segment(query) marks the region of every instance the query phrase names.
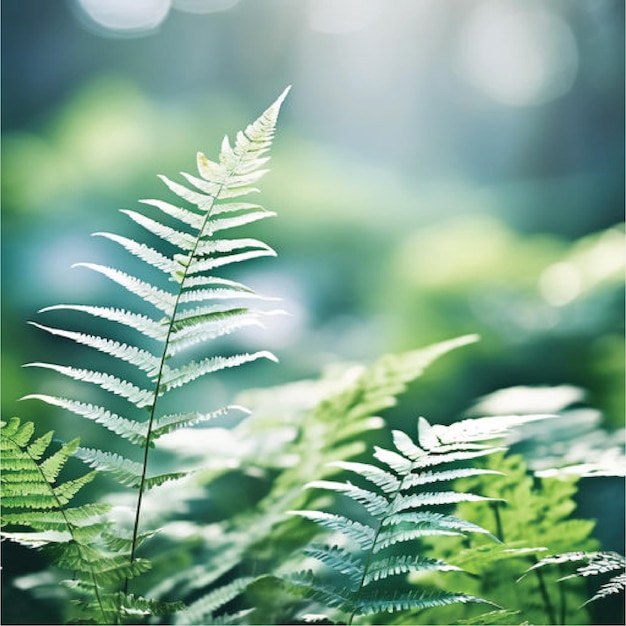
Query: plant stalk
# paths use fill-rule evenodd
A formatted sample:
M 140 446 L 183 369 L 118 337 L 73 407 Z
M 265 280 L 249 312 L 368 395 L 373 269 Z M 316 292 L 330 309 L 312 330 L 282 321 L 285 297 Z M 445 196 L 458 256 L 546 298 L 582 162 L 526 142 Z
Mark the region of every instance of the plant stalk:
M 539 584 L 539 588 L 548 620 L 548 623 L 553 624 L 557 624 L 555 612 L 551 602 L 549 596 L 543 575 L 540 569 L 535 569 L 534 572 L 537 578 Z

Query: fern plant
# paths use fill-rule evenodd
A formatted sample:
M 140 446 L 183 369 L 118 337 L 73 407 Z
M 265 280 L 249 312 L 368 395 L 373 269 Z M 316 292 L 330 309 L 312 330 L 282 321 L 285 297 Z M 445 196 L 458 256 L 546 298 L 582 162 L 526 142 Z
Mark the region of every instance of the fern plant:
M 190 607 L 174 617 L 177 623 L 212 623 L 225 617 L 216 613 L 214 602 L 216 598 L 231 597 L 230 606 L 251 607 L 253 611 L 245 616 L 249 623 L 279 623 L 293 620 L 293 599 L 284 594 L 285 604 L 276 603 L 275 587 L 268 593 L 262 592 L 263 580 L 258 579 L 259 574 L 284 567 L 294 551 L 304 546 L 313 534 L 314 527 L 295 517 L 285 517 L 285 509 L 310 506 L 310 495 L 302 491 L 302 484 L 314 476 L 322 477 L 330 470 L 324 466 L 327 461 L 347 460 L 365 450 L 367 437 L 380 437 L 384 423 L 378 412 L 394 404 L 408 382 L 420 376 L 430 364 L 450 351 L 475 341 L 475 336 L 467 336 L 397 355 L 385 355 L 368 366 L 335 367 L 319 381 L 308 381 L 244 392 L 234 400 L 252 409 L 252 413 L 235 428 L 181 433 L 182 440 L 177 447 L 180 454 L 188 441 L 201 453 L 192 461 L 199 470 L 194 477 L 193 488 L 172 493 L 177 508 L 190 511 L 200 503 L 213 521 L 199 523 L 188 518 L 168 524 L 168 509 L 174 505 L 169 493 L 160 506 L 161 529 L 158 536 L 158 559 L 153 568 L 162 576 L 146 575 L 158 583 L 148 591 L 149 598 L 182 598 Z M 245 597 L 232 600 L 231 595 L 236 588 L 245 591 Z M 253 587 L 240 587 L 236 581 L 248 580 L 254 579 Z M 233 499 L 231 485 L 239 489 L 240 497 Z M 185 540 L 181 542 L 181 528 L 184 523 Z
M 381 412 L 396 405 L 398 396 L 404 392 L 408 384 L 421 376 L 435 362 L 450 352 L 478 341 L 477 335 L 467 335 L 398 354 L 386 354 L 368 366 L 351 367 L 341 375 L 332 374 L 332 384 L 323 380 L 317 393 L 321 396 L 309 410 L 299 411 L 289 417 L 274 417 L 276 410 L 274 402 L 269 408 L 270 416 L 259 409 L 237 429 L 248 439 L 248 445 L 242 445 L 244 449 L 263 437 L 262 431 L 288 429 L 293 443 L 289 448 L 289 464 L 278 468 L 280 472 L 273 481 L 270 492 L 260 505 L 264 515 L 274 519 L 276 525 L 270 537 L 264 537 L 261 548 L 266 548 L 270 541 L 275 551 L 287 554 L 306 542 L 306 534 L 300 529 L 296 532 L 295 523 L 281 523 L 285 509 L 301 508 L 311 506 L 311 492 L 303 491 L 301 486 L 313 477 L 322 478 L 332 471 L 332 462 L 346 461 L 363 454 L 367 449 L 368 438 L 384 427 L 385 422 L 380 416 Z M 281 457 L 275 454 L 248 460 L 256 466 L 261 462 L 266 466 Z M 263 392 L 275 397 L 280 390 L 271 389 Z M 254 396 L 248 399 L 254 404 Z
M 153 615 L 165 615 L 183 607 L 180 603 L 158 602 L 132 596 L 124 596 L 117 590 L 120 580 L 132 578 L 146 571 L 150 564 L 144 559 L 135 559 L 131 564 L 124 559 L 120 544 L 127 545 L 127 541 L 117 535 L 112 524 L 103 518 L 110 508 L 103 504 L 72 505 L 72 500 L 81 489 L 92 481 L 96 473 L 92 471 L 61 482 L 59 476 L 78 447 L 78 438 L 62 445 L 55 451 L 51 452 L 53 431 L 34 437 L 34 424 L 15 417 L 1 424 L 1 448 L 3 463 L 2 483 L 3 527 L 2 537 L 42 551 L 61 568 L 72 573 L 73 578 L 63 582 L 85 600 L 76 603 L 85 603 L 78 615 L 89 615 L 95 623 L 114 623 L 121 615 L 127 618 L 140 609 Z
M 201 152 L 196 156 L 199 177 L 183 173 L 189 187 L 160 176 L 165 184 L 186 206 L 159 200 L 144 200 L 152 215 L 126 209 L 124 213 L 160 242 L 155 245 L 116 234 L 98 232 L 144 262 L 154 278 L 148 280 L 110 266 L 91 263 L 79 264 L 111 280 L 140 300 L 138 309 L 78 304 L 64 304 L 48 307 L 44 311 L 76 312 L 113 322 L 135 333 L 136 339 L 124 341 L 111 337 L 35 323 L 37 327 L 53 335 L 92 348 L 113 358 L 110 370 L 83 369 L 67 365 L 37 362 L 28 365 L 54 371 L 72 380 L 95 385 L 126 402 L 120 412 L 111 411 L 113 400 L 98 404 L 60 395 L 30 394 L 24 399 L 37 399 L 102 425 L 116 436 L 111 450 L 75 446 L 75 454 L 95 470 L 106 473 L 136 493 L 129 536 L 117 544 L 125 559 L 119 559 L 115 575 L 122 581 L 119 598 L 132 599 L 129 580 L 143 567 L 137 551 L 144 535 L 140 530 L 146 492 L 164 483 L 185 477 L 185 471 L 150 472 L 150 452 L 160 438 L 174 430 L 207 422 L 242 407 L 233 406 L 190 412 L 169 412 L 164 401 L 170 393 L 205 375 L 261 359 L 277 360 L 272 353 L 264 350 L 251 353 L 211 354 L 197 360 L 185 358 L 184 351 L 205 346 L 208 342 L 253 324 L 259 324 L 264 311 L 250 308 L 247 303 L 264 298 L 243 284 L 214 274 L 219 268 L 256 258 L 276 255 L 273 249 L 262 241 L 246 237 L 224 237 L 224 233 L 275 214 L 242 198 L 257 190 L 253 185 L 268 171 L 263 169 L 272 140 L 279 111 L 287 90 L 254 122 L 237 135 L 233 147 L 225 136 L 217 163 L 209 160 Z M 121 439 L 138 449 L 135 458 L 122 452 Z M 134 370 L 132 378 L 117 375 L 125 364 Z M 151 609 L 136 599 L 133 607 L 142 614 Z M 99 594 L 97 578 L 92 589 Z M 142 312 L 148 306 L 154 314 Z
M 590 552 L 576 551 L 543 558 L 531 567 L 528 571 L 536 571 L 547 566 L 561 566 L 566 563 L 581 563 L 572 574 L 561 576 L 559 582 L 574 579 L 601 576 L 607 574 L 611 576 L 609 580 L 603 583 L 595 593 L 583 604 L 586 605 L 614 594 L 623 594 L 626 589 L 626 556 L 610 551 Z
M 498 543 L 486 541 L 478 534 L 467 539 L 453 538 L 445 542 L 428 541 L 428 547 L 434 555 L 472 573 L 471 577 L 450 576 L 463 592 L 477 595 L 489 594 L 490 599 L 507 610 L 496 615 L 500 624 L 539 623 L 586 623 L 589 617 L 582 605 L 584 590 L 579 581 L 560 582 L 546 573 L 539 571 L 520 579 L 529 567 L 547 554 L 578 548 L 591 551 L 598 545 L 593 537 L 594 521 L 575 518 L 577 481 L 575 476 L 535 478 L 529 471 L 524 458 L 517 454 L 497 453 L 476 461 L 479 466 L 501 474 L 462 478 L 456 482 L 455 488 L 462 491 L 476 491 L 495 499 L 484 502 L 456 504 L 454 514 L 460 517 L 471 516 L 474 522 L 489 530 L 499 539 Z M 419 616 L 415 623 L 428 624 L 434 619 L 441 619 L 451 623 L 481 619 L 475 607 L 456 605 Z M 441 586 L 451 583 L 438 576 L 432 583 Z
M 312 482 L 307 486 L 344 496 L 356 503 L 357 510 L 349 508 L 343 513 L 331 513 L 314 510 L 301 510 L 291 512 L 334 532 L 329 541 L 308 546 L 304 554 L 322 563 L 333 574 L 326 580 L 307 569 L 295 575 L 290 580 L 311 599 L 339 612 L 349 625 L 358 616 L 386 612 L 413 611 L 460 602 L 489 602 L 481 598 L 464 593 L 436 590 L 430 592 L 397 583 L 386 584 L 388 579 L 412 573 L 459 571 L 457 567 L 438 559 L 429 558 L 414 548 L 416 540 L 426 537 L 480 533 L 494 537 L 484 528 L 436 509 L 461 502 L 483 501 L 491 499 L 477 494 L 447 489 L 441 486 L 458 478 L 498 473 L 491 470 L 466 465 L 467 461 L 493 453 L 500 449 L 492 440 L 502 437 L 512 426 L 544 416 L 512 416 L 464 420 L 448 426 L 430 425 L 424 417 L 419 418 L 417 443 L 402 431 L 393 431 L 394 450 L 376 447 L 374 454 L 378 464 L 339 462 L 334 465 L 356 476 L 360 484 L 325 480 Z

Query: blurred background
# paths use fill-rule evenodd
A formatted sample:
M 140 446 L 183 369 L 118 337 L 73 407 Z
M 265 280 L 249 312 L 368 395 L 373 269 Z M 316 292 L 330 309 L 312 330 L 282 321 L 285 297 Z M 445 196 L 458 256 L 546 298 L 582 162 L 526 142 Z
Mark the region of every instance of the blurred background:
M 138 198 L 168 196 L 155 174 L 194 170 L 196 150 L 216 158 L 223 133 L 235 133 L 268 106 L 287 85 L 294 85 L 281 115 L 270 174 L 263 181 L 262 202 L 280 215 L 255 230 L 279 251 L 279 260 L 264 260 L 241 270 L 254 287 L 281 297 L 291 316 L 241 340 L 275 349 L 283 365 L 251 369 L 252 384 L 269 384 L 315 375 L 336 360 L 370 360 L 383 352 L 405 350 L 464 333 L 480 333 L 483 341 L 460 360 L 444 404 L 433 398 L 434 419 L 450 419 L 473 398 L 509 385 L 568 384 L 582 387 L 611 429 L 623 423 L 624 109 L 624 3 L 619 0 L 558 1 L 468 0 L 263 0 L 8 0 L 2 3 L 3 403 L 9 414 L 39 409 L 15 402 L 40 384 L 39 373 L 19 366 L 61 347 L 27 324 L 41 307 L 55 303 L 106 300 L 110 286 L 71 264 L 81 261 L 127 263 L 113 244 L 88 237 L 95 230 L 135 232 L 118 208 L 136 208 Z
M 262 182 L 261 203 L 279 214 L 253 230 L 279 252 L 279 258 L 241 266 L 239 278 L 258 290 L 280 297 L 291 316 L 269 323 L 265 331 L 238 335 L 241 342 L 274 350 L 282 363 L 250 366 L 246 374 L 209 381 L 211 397 L 228 400 L 241 389 L 314 377 L 334 362 L 369 362 L 385 352 L 408 350 L 466 333 L 480 333 L 482 342 L 444 359 L 409 395 L 403 410 L 443 422 L 454 419 L 480 397 L 509 386 L 570 386 L 583 390 L 584 403 L 594 409 L 594 425 L 613 435 L 624 425 L 624 4 L 623 0 L 300 0 L 6 0 L 2 2 L 2 140 L 3 414 L 46 421 L 62 434 L 73 434 L 76 422 L 19 397 L 56 385 L 50 375 L 20 366 L 31 361 L 71 362 L 73 349 L 26 324 L 27 320 L 47 321 L 36 311 L 51 304 L 108 302 L 121 296 L 112 286 L 72 264 L 87 261 L 124 266 L 128 260 L 112 243 L 88 237 L 98 230 L 139 234 L 118 209 L 137 208 L 140 197 L 169 198 L 156 173 L 176 178 L 178 170 L 193 172 L 197 149 L 215 159 L 223 134 L 232 135 L 258 116 L 288 84 L 293 87 L 281 113 L 270 172 Z

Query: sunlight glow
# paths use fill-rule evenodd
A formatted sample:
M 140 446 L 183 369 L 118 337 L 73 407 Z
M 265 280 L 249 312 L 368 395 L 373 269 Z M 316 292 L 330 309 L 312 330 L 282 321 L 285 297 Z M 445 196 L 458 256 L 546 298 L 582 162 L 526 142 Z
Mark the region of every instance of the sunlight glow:
M 90 26 L 95 27 L 100 34 L 135 34 L 149 31 L 159 26 L 167 16 L 170 9 L 171 0 L 134 0 L 130 2 L 126 0 L 108 0 L 104 2 L 100 0 L 76 0 L 77 6 L 90 22 Z
M 240 0 L 173 0 L 172 5 L 173 8 L 186 12 L 199 14 L 208 13 L 214 13 L 228 10 L 239 4 Z
M 568 92 L 574 83 L 578 68 L 578 53 L 575 38 L 568 24 L 559 17 L 544 11 L 519 10 L 510 2 L 499 0 L 486 0 L 470 16 L 461 35 L 458 61 L 461 71 L 473 85 L 500 103 L 513 106 L 535 105 L 550 101 Z
M 542 274 L 539 281 L 539 288 L 542 295 L 546 302 L 553 306 L 563 306 L 569 303 L 575 299 L 580 295 L 582 287 L 582 283 L 580 274 L 577 268 L 571 263 L 560 262 L 552 265 L 545 270 Z
M 384 5 L 381 0 L 310 0 L 308 6 L 309 24 L 312 30 L 329 34 L 344 34 L 359 31 L 373 23 L 382 11 Z

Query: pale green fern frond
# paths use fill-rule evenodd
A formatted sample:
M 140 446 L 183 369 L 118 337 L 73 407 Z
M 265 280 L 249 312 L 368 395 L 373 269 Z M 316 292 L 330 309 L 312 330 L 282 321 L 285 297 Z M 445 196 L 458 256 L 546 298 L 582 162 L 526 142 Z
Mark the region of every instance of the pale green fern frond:
M 561 565 L 567 563 L 584 563 L 578 566 L 575 573 L 560 578 L 561 581 L 582 577 L 599 576 L 614 573 L 609 580 L 603 583 L 597 591 L 584 605 L 614 594 L 624 593 L 626 589 L 626 557 L 618 553 L 609 551 L 591 552 L 578 551 L 560 554 L 543 558 L 529 569 L 530 571 L 552 565 Z
M 159 177 L 178 198 L 172 203 L 161 200 L 141 200 L 145 213 L 127 209 L 122 212 L 142 229 L 145 240 L 104 232 L 95 233 L 127 252 L 135 263 L 143 266 L 136 271 L 88 261 L 75 265 L 101 276 L 125 291 L 130 303 L 122 307 L 82 304 L 62 304 L 43 309 L 49 315 L 70 313 L 113 323 L 112 331 L 124 331 L 123 337 L 108 337 L 104 329 L 95 334 L 40 324 L 33 325 L 57 337 L 84 345 L 112 358 L 109 363 L 92 369 L 59 364 L 36 362 L 28 365 L 51 371 L 72 381 L 96 387 L 96 392 L 107 397 L 101 401 L 89 402 L 53 394 L 33 394 L 26 396 L 66 410 L 94 422 L 140 449 L 134 454 L 121 451 L 115 441 L 109 450 L 82 448 L 75 453 L 95 469 L 106 473 L 137 492 L 123 588 L 124 597 L 128 598 L 128 579 L 138 573 L 134 570 L 144 492 L 165 482 L 185 477 L 187 472 L 149 473 L 150 451 L 156 440 L 175 429 L 207 423 L 236 407 L 202 407 L 202 412 L 170 413 L 161 399 L 177 389 L 207 375 L 262 359 L 277 360 L 270 351 L 238 352 L 228 348 L 212 349 L 209 342 L 247 327 L 261 324 L 262 317 L 273 312 L 253 309 L 250 304 L 273 300 L 238 282 L 215 274 L 224 267 L 276 255 L 271 246 L 242 232 L 240 227 L 275 214 L 254 203 L 246 202 L 244 196 L 256 190 L 254 186 L 264 173 L 279 111 L 288 89 L 272 105 L 242 132 L 237 133 L 234 146 L 225 138 L 218 162 L 211 162 L 200 152 L 197 156 L 198 176 L 183 173 L 184 185 L 163 176 Z M 72 497 L 69 485 L 58 497 Z M 134 599 L 133 606 L 141 613 L 140 603 L 147 601 Z M 184 356 L 193 347 L 195 359 Z
M 17 417 L 1 423 L 0 438 L 3 466 L 1 492 L 3 538 L 43 551 L 56 566 L 71 573 L 74 579 L 65 583 L 72 590 L 81 589 L 80 596 L 86 598 L 80 618 L 86 622 L 113 623 L 119 620 L 117 605 L 110 600 L 117 592 L 113 587 L 121 580 L 139 574 L 148 567 L 147 561 L 137 560 L 130 565 L 127 554 L 107 552 L 105 539 L 111 525 L 102 519 L 110 507 L 100 504 L 69 505 L 78 491 L 92 480 L 96 473 L 92 471 L 70 480 L 60 481 L 59 477 L 70 457 L 74 455 L 78 447 L 78 439 L 68 442 L 51 453 L 52 431 L 35 439 L 33 422 L 22 423 Z
M 249 577 L 240 577 L 224 585 L 220 586 L 193 602 L 176 616 L 175 624 L 217 624 L 217 612 L 243 592 L 248 585 L 253 579 Z M 221 622 L 224 623 L 234 623 L 232 622 Z
M 380 465 L 350 462 L 335 463 L 355 477 L 357 482 L 320 480 L 309 483 L 306 487 L 334 493 L 353 501 L 341 515 L 304 510 L 291 512 L 334 532 L 325 544 L 316 543 L 305 549 L 305 555 L 325 565 L 318 576 L 304 571 L 292 578 L 292 583 L 305 588 L 307 597 L 340 611 L 350 624 L 356 616 L 389 611 L 420 610 L 445 604 L 488 601 L 468 594 L 417 590 L 398 580 L 410 573 L 461 571 L 459 567 L 419 553 L 415 540 L 426 536 L 480 534 L 492 536 L 486 529 L 447 514 L 433 512 L 431 508 L 464 502 L 487 501 L 492 499 L 469 492 L 462 492 L 442 487 L 460 478 L 499 473 L 461 464 L 502 449 L 495 440 L 500 439 L 514 426 L 547 416 L 506 417 L 466 420 L 447 426 L 429 424 L 423 417 L 419 418 L 416 442 L 402 431 L 393 431 L 394 451 L 376 447 L 373 455 Z M 391 586 L 382 583 L 393 577 L 396 582 Z M 424 486 L 437 487 L 437 491 L 423 491 Z M 434 471 L 430 469 L 440 466 L 444 469 Z M 402 543 L 403 552 L 395 548 Z M 333 574 L 324 576 L 324 570 Z
M 395 405 L 400 394 L 405 391 L 408 384 L 422 375 L 429 365 L 449 352 L 477 341 L 477 335 L 467 335 L 404 353 L 385 355 L 368 367 L 351 368 L 340 381 L 334 381 L 332 386 L 306 414 L 297 416 L 297 423 L 288 425 L 296 428 L 296 444 L 290 452 L 299 458 L 299 462 L 282 472 L 275 482 L 271 499 L 281 500 L 288 492 L 294 493 L 294 500 L 306 499 L 299 487 L 313 476 L 321 477 L 332 470 L 332 462 L 345 461 L 365 451 L 362 440 L 365 433 L 382 427 L 383 421 L 378 417 L 381 412 Z M 254 430 L 254 419 L 241 425 L 242 429 L 250 431 L 249 438 L 258 437 Z M 263 417 L 261 412 L 255 411 L 256 415 Z

